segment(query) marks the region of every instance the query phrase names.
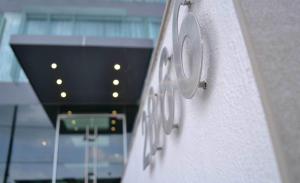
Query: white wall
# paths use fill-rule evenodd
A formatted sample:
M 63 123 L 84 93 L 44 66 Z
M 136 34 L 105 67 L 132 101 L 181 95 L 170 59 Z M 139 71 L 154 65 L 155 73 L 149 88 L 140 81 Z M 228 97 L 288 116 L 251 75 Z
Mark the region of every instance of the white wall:
M 143 153 L 144 139 L 139 118 L 136 124 L 135 134 L 127 165 L 122 182 L 127 183 L 203 183 L 280 183 L 280 179 L 266 120 L 250 62 L 235 10 L 231 0 L 194 0 L 193 11 L 199 20 L 206 39 L 209 43 L 210 57 L 210 66 L 208 72 L 208 86 L 206 90 L 199 89 L 196 95 L 190 100 L 183 99 L 183 125 L 179 132 L 174 132 L 166 138 L 166 143 L 163 152 L 156 154 L 152 165 L 143 171 Z M 143 95 L 141 108 L 145 108 L 144 104 L 149 87 L 154 86 L 156 93 L 158 89 L 158 71 L 159 61 L 156 57 L 160 55 L 161 46 L 167 46 L 172 52 L 172 24 L 173 0 L 165 16 L 165 25 L 162 31 L 161 39 L 158 44 L 157 51 L 152 57 L 150 70 Z
M 300 0 L 287 0 L 283 1 L 273 0 L 262 0 L 258 1 L 248 0 L 238 1 L 236 8 L 241 9 L 240 20 L 243 24 L 243 32 L 248 40 L 247 43 L 251 54 L 251 58 L 256 70 L 256 79 L 259 83 L 259 89 L 263 95 L 262 99 L 273 138 L 275 150 L 284 182 L 293 183 L 299 183 L 300 181 L 300 94 L 300 7 Z

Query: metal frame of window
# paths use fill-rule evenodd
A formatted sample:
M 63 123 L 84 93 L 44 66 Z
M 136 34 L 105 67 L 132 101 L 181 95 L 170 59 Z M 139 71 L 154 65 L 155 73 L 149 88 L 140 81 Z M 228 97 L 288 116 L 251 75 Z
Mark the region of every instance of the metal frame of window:
M 4 31 L 6 20 L 4 16 L 2 15 L 0 15 L 0 42 L 1 44 L 2 36 L 2 35 Z

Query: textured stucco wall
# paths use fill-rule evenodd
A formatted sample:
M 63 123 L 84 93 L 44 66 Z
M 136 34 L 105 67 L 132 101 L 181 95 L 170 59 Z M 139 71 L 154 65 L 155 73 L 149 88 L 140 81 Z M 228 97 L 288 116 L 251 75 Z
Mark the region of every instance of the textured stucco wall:
M 180 183 L 200 183 L 277 183 L 281 182 L 263 108 L 246 48 L 232 0 L 195 0 L 193 11 L 200 21 L 201 26 L 210 51 L 210 66 L 208 72 L 208 88 L 204 91 L 200 89 L 192 100 L 184 100 L 182 105 L 184 112 L 182 121 L 183 125 L 179 132 L 174 132 L 166 138 L 165 150 L 154 157 L 154 164 L 144 171 L 142 162 L 144 139 L 142 135 L 142 125 L 138 120 L 127 165 L 122 182 L 127 183 L 139 182 L 146 183 L 161 183 L 165 182 Z M 171 15 L 174 1 L 171 1 L 171 11 L 166 13 L 165 18 L 166 24 L 162 30 L 161 40 L 157 48 L 160 55 L 161 46 L 165 45 L 172 51 L 172 44 Z M 145 108 L 144 103 L 149 87 L 153 86 L 156 92 L 158 88 L 158 67 L 159 63 L 154 53 L 152 61 L 152 67 L 146 82 L 146 86 L 143 94 L 141 108 Z M 186 13 L 182 9 L 181 17 Z
M 285 182 L 292 183 L 300 183 L 300 0 L 262 0 L 258 1 L 248 0 L 242 0 L 237 3 L 237 8 L 241 9 L 241 22 L 244 26 L 244 34 L 248 40 L 247 44 L 251 54 L 252 60 L 255 65 L 255 70 L 258 75 L 257 80 L 259 82 L 259 89 L 263 95 L 262 99 L 267 112 L 267 116 L 272 134 L 276 152 L 279 162 L 281 172 Z

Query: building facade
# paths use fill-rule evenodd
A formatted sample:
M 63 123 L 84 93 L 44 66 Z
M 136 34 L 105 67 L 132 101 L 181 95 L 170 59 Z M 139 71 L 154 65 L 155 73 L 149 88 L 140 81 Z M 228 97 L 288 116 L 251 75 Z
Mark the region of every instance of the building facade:
M 49 2 L 38 0 L 8 1 L 0 0 L 0 34 L 1 38 L 0 55 L 0 177 L 3 182 L 35 183 L 46 182 L 58 182 L 159 183 L 163 182 L 182 183 L 228 183 L 298 183 L 300 166 L 299 134 L 300 84 L 300 51 L 299 0 L 289 0 L 285 2 L 270 0 L 253 1 L 249 0 L 171 0 L 164 2 L 157 0 L 71 0 L 54 0 Z
M 159 33 L 160 24 L 165 2 L 161 0 L 114 0 L 84 1 L 37 1 L 33 0 L 19 1 L 12 1 L 0 0 L 0 6 L 0 133 L 1 144 L 0 175 L 0 182 L 51 182 L 53 175 L 53 163 L 55 144 L 55 135 L 56 119 L 58 115 L 63 114 L 118 113 L 126 113 L 127 127 L 126 136 L 122 132 L 123 126 L 117 125 L 118 121 L 111 118 L 90 117 L 86 119 L 76 118 L 62 120 L 65 130 L 60 132 L 59 151 L 56 169 L 56 177 L 57 181 L 75 182 L 82 181 L 86 178 L 95 179 L 89 169 L 85 172 L 84 148 L 86 140 L 81 136 L 81 128 L 86 128 L 87 124 L 101 122 L 101 126 L 97 126 L 100 133 L 97 142 L 101 148 L 98 155 L 99 161 L 97 168 L 98 175 L 96 179 L 107 182 L 120 182 L 124 167 L 124 138 L 127 136 L 129 144 L 131 129 L 133 124 L 138 102 L 109 103 L 109 99 L 104 103 L 98 102 L 90 103 L 83 100 L 79 103 L 73 103 L 77 98 L 68 91 L 69 100 L 52 100 L 45 102 L 33 78 L 46 81 L 49 72 L 35 77 L 28 78 L 30 71 L 34 73 L 41 69 L 41 65 L 35 70 L 28 71 L 24 65 L 27 57 L 43 55 L 40 50 L 32 49 L 32 45 L 50 48 L 43 53 L 49 58 L 60 52 L 56 57 L 78 52 L 72 48 L 85 51 L 78 51 L 81 54 L 92 49 L 98 50 L 105 49 L 106 45 L 99 44 L 105 39 L 105 44 L 112 45 L 116 48 L 120 45 L 123 49 L 127 49 L 129 43 L 138 49 L 144 45 L 140 42 L 146 41 L 149 48 L 146 59 L 142 63 L 148 64 L 149 56 Z M 65 70 L 79 68 L 70 61 Z M 96 59 L 84 57 L 87 66 L 94 67 L 89 60 Z M 62 58 L 58 61 L 53 61 L 61 68 L 62 62 L 67 59 Z M 37 65 L 42 60 L 28 58 L 35 61 L 29 65 Z M 41 87 L 46 91 L 55 86 L 50 85 Z M 62 86 L 67 83 L 67 79 L 61 78 L 63 82 Z M 59 49 L 71 49 L 69 53 Z M 86 46 L 82 44 L 82 40 L 86 40 Z M 33 53 L 26 56 L 22 53 Z M 79 86 L 74 80 L 74 86 Z M 101 54 L 98 58 L 105 58 Z M 116 58 L 121 59 L 117 53 Z M 103 77 L 109 77 L 106 73 Z M 71 132 L 67 130 L 72 127 Z M 51 69 L 49 64 L 46 67 Z M 131 87 L 119 85 L 121 87 Z
M 239 182 L 248 183 L 252 182 L 269 183 L 296 183 L 300 181 L 299 172 L 299 118 L 299 93 L 299 77 L 300 67 L 299 56 L 300 46 L 298 38 L 300 34 L 299 20 L 300 1 L 291 0 L 283 2 L 268 0 L 259 1 L 243 0 L 189 1 L 179 0 L 167 2 L 158 44 L 154 51 L 140 105 L 128 162 L 123 178 L 123 183 L 139 182 L 150 183 L 170 182 L 177 183 L 218 183 L 222 182 L 235 183 Z

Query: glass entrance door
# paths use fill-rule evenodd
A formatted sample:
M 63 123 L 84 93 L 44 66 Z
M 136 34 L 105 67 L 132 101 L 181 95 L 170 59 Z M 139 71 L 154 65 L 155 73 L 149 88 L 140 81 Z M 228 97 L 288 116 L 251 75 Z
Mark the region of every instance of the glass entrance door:
M 70 115 L 64 114 L 58 116 L 57 120 L 55 142 L 52 183 L 61 182 L 71 182 L 94 183 L 101 182 L 101 180 L 114 179 L 120 179 L 123 173 L 124 167 L 127 157 L 127 140 L 126 119 L 124 114 L 74 114 Z

